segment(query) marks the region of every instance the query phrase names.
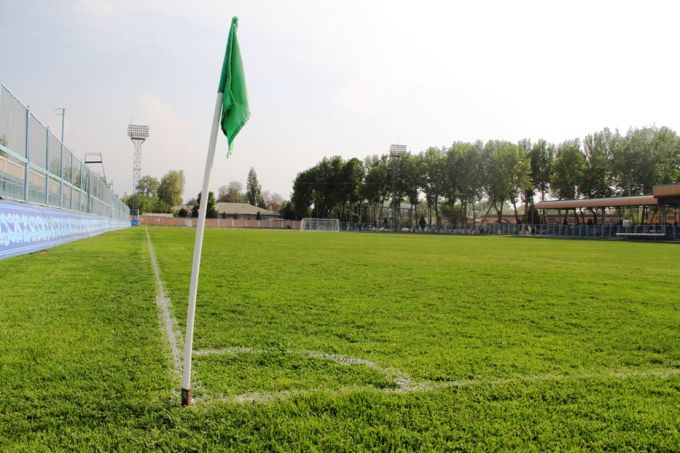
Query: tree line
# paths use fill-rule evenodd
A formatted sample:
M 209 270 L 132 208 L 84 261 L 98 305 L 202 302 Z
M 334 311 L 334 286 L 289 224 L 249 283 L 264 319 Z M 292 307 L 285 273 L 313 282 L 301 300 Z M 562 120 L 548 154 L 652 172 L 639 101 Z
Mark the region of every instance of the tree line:
M 505 206 L 511 207 L 517 222 L 538 223 L 535 200 L 593 198 L 650 194 L 654 185 L 676 183 L 680 181 L 680 139 L 676 132 L 666 127 L 631 128 L 625 135 L 606 128 L 582 138 L 555 144 L 542 139 L 533 143 L 527 139 L 516 142 L 497 140 L 469 142 L 455 142 L 449 147 L 431 147 L 417 154 L 409 153 L 396 159 L 386 154 L 366 157 L 363 161 L 356 158 L 345 160 L 338 156 L 328 157 L 296 175 L 290 204 L 283 203 L 288 216 L 333 218 L 364 223 L 376 223 L 380 221 L 386 202 L 408 203 L 411 207 L 411 222 L 417 222 L 418 206 L 422 204 L 430 219 L 432 212 L 438 224 L 444 215 L 451 223 L 466 224 L 471 207 L 484 206 L 484 218 L 493 210 L 500 222 Z M 596 221 L 598 212 L 592 211 Z
M 237 181 L 232 181 L 227 185 L 219 186 L 217 202 L 245 203 L 275 212 L 280 210 L 284 200 L 278 193 L 271 193 L 268 191 L 263 191 L 259 182 L 255 169 L 252 166 L 248 173 L 245 192 L 243 192 L 243 185 Z
M 182 204 L 182 194 L 184 190 L 185 181 L 185 177 L 182 170 L 171 170 L 162 177 L 160 181 L 156 178 L 149 175 L 146 175 L 140 178 L 133 194 L 124 197 L 123 200 L 131 210 L 139 210 L 140 213 L 150 212 L 163 213 L 171 213 L 173 207 Z
M 137 210 L 141 213 L 172 213 L 181 217 L 197 216 L 201 197 L 200 193 L 195 197 L 188 200 L 185 208 L 182 197 L 185 185 L 185 177 L 183 171 L 171 170 L 159 180 L 153 176 L 147 175 L 140 178 L 133 194 L 125 197 L 124 202 L 133 210 Z M 284 202 L 283 198 L 278 194 L 262 190 L 255 170 L 252 166 L 248 174 L 245 193 L 241 183 L 237 181 L 232 181 L 227 185 L 219 187 L 217 199 L 213 192 L 209 192 L 207 218 L 217 217 L 215 202 L 245 203 L 275 212 L 280 210 Z M 172 209 L 178 206 L 183 206 L 179 209 Z

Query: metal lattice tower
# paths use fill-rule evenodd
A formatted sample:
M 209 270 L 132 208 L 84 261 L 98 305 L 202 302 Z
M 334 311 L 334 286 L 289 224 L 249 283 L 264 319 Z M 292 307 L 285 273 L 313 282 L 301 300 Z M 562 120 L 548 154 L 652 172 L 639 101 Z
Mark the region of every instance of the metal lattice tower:
M 128 135 L 132 141 L 134 146 L 133 171 L 133 193 L 135 192 L 139 181 L 141 177 L 141 146 L 149 135 L 149 127 L 144 125 L 131 125 L 128 126 Z
M 390 155 L 392 162 L 392 199 L 393 203 L 392 214 L 392 227 L 397 229 L 397 222 L 401 217 L 398 213 L 401 207 L 401 203 L 397 196 L 397 186 L 399 167 L 400 160 L 406 153 L 406 145 L 396 145 L 394 144 L 390 146 Z

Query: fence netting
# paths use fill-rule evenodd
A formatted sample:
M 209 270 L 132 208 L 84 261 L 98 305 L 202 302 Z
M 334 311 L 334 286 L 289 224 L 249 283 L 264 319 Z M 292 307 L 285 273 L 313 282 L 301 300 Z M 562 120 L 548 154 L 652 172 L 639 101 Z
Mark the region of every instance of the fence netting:
M 95 214 L 101 216 L 125 220 L 129 219 L 129 208 L 113 194 L 111 189 L 99 175 L 95 174 L 21 103 L 4 85 L 0 84 L 0 197 L 7 199 Z

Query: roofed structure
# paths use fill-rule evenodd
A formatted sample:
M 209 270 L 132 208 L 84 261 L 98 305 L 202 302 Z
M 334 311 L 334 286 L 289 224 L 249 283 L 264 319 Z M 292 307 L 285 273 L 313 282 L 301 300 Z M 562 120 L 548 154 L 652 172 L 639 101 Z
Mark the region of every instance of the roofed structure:
M 536 209 L 565 209 L 588 208 L 626 207 L 629 206 L 654 206 L 658 205 L 658 199 L 653 196 L 635 196 L 631 197 L 621 197 L 603 198 L 587 199 L 567 200 L 543 201 L 536 204 Z
M 633 207 L 658 207 L 662 223 L 667 220 L 666 213 L 666 208 L 680 208 L 680 184 L 654 186 L 652 195 L 626 197 L 619 197 L 588 199 L 566 200 L 543 201 L 536 204 L 536 209 L 547 210 L 573 210 L 585 208 L 594 209 L 601 209 L 610 208 Z
M 218 202 L 215 206 L 216 211 L 221 215 L 223 214 L 230 217 L 245 219 L 255 219 L 259 213 L 262 219 L 277 219 L 280 217 L 279 213 L 275 212 L 245 203 L 238 203 Z

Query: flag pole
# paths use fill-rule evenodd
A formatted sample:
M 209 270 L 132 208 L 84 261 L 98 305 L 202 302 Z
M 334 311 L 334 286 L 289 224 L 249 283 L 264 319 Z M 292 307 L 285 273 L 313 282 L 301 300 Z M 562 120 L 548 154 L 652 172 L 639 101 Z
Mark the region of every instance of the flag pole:
M 209 143 L 199 209 L 199 215 L 196 229 L 195 240 L 190 287 L 188 304 L 184 356 L 181 396 L 181 405 L 192 405 L 191 380 L 191 373 L 194 323 L 197 292 L 203 239 L 209 194 L 208 189 L 210 177 L 214 159 L 217 138 L 222 110 L 223 93 L 218 91 Z

